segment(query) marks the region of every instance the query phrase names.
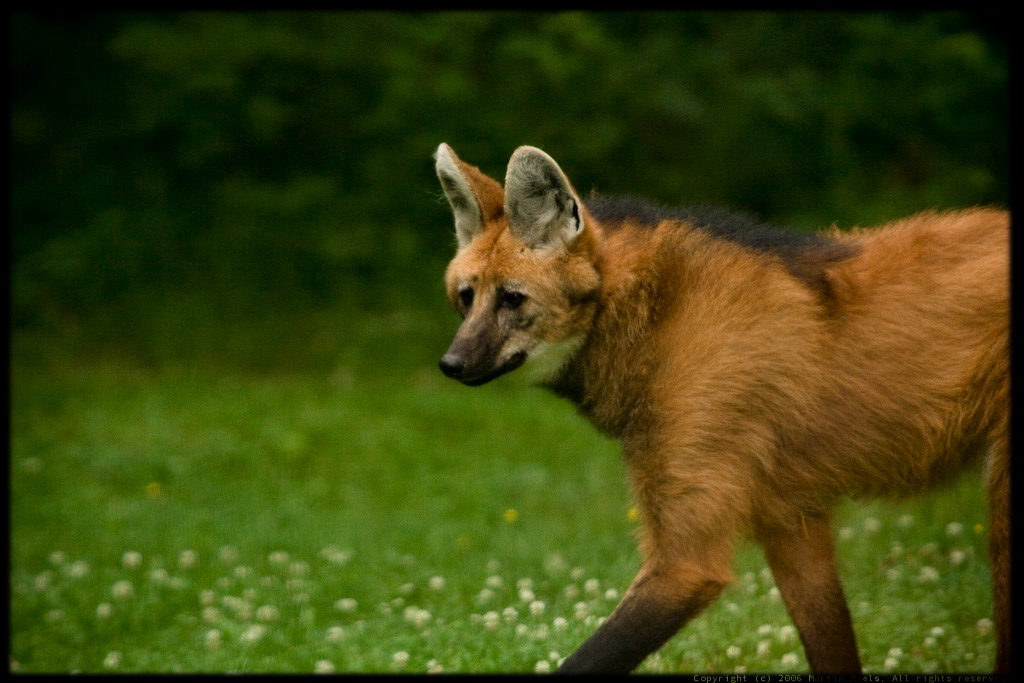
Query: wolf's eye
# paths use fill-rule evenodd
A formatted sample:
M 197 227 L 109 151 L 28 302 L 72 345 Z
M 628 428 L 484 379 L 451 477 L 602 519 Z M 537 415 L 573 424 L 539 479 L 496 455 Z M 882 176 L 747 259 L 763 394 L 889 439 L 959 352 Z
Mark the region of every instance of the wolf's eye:
M 501 295 L 501 305 L 506 308 L 511 309 L 515 309 L 519 307 L 527 297 L 525 295 L 519 292 L 511 291 L 503 291 Z
M 473 288 L 468 287 L 460 289 L 458 293 L 461 304 L 466 309 L 471 308 L 473 302 L 474 294 Z

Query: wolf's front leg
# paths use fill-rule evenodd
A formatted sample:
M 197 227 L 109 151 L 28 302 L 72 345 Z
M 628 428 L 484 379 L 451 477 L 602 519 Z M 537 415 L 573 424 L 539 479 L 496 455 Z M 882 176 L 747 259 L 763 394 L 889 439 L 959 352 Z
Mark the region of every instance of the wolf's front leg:
M 648 563 L 638 574 L 621 601 L 612 613 L 589 639 L 565 661 L 556 673 L 624 673 L 632 671 L 650 654 L 658 649 L 686 623 L 717 598 L 726 584 L 719 572 L 712 572 L 691 564 L 659 564 Z

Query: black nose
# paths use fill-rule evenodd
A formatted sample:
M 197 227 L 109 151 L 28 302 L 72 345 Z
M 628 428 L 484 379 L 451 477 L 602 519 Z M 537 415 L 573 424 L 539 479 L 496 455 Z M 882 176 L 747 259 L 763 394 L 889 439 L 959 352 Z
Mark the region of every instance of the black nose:
M 444 374 L 451 378 L 459 378 L 462 374 L 465 368 L 465 362 L 462 357 L 455 354 L 445 354 L 441 359 L 439 363 L 439 367 Z

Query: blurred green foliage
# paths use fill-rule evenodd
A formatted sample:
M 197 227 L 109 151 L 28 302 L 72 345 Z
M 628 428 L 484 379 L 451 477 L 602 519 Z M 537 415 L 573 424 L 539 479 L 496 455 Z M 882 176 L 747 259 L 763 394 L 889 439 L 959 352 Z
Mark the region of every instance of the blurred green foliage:
M 512 149 L 521 144 L 539 145 L 558 159 L 581 192 L 636 193 L 669 203 L 720 203 L 803 228 L 879 222 L 921 209 L 1008 202 L 1008 46 L 1005 14 L 788 12 L 634 13 L 556 13 L 198 12 L 11 15 L 12 318 L 15 329 L 99 331 L 120 340 L 147 335 L 175 339 L 202 334 L 198 319 L 244 328 L 275 313 L 335 309 L 349 311 L 442 310 L 440 276 L 453 244 L 450 218 L 434 177 L 431 154 L 441 140 L 499 179 Z

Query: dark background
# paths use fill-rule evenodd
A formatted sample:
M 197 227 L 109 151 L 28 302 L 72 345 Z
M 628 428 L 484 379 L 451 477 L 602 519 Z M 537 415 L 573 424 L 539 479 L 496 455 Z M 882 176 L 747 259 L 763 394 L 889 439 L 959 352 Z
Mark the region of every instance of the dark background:
M 11 313 L 13 334 L 41 352 L 58 348 L 82 356 L 120 354 L 149 365 L 210 360 L 244 369 L 327 370 L 345 357 L 354 366 L 418 347 L 415 364 L 436 358 L 455 322 L 442 298 L 441 276 L 454 244 L 451 218 L 436 181 L 431 154 L 441 140 L 499 180 L 516 145 L 538 145 L 556 158 L 581 192 L 637 193 L 665 203 L 721 203 L 797 229 L 875 224 L 923 209 L 1009 203 L 1007 13 L 310 13 L 11 14 Z M 377 355 L 351 351 L 358 344 L 375 347 Z

